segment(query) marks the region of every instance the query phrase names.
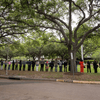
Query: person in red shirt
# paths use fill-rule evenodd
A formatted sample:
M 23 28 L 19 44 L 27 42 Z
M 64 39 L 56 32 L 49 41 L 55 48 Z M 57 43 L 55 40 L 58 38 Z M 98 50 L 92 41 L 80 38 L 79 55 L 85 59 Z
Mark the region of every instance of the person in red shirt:
M 79 65 L 80 63 L 80 72 L 83 73 L 84 73 L 84 65 L 82 64 L 84 64 L 83 60 L 80 60 Z

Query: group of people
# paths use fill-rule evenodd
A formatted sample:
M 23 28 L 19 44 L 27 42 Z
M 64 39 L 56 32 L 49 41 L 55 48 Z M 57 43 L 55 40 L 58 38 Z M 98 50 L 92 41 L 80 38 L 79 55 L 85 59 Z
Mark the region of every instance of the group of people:
M 19 71 L 23 70 L 24 71 L 25 71 L 26 65 L 27 63 L 28 67 L 28 71 L 31 71 L 31 67 L 32 67 L 32 71 L 34 71 L 35 64 L 36 66 L 36 70 L 37 72 L 40 64 L 40 71 L 44 71 L 44 66 L 45 68 L 45 69 L 47 72 L 50 66 L 51 70 L 51 73 L 53 71 L 53 67 L 55 67 L 55 72 L 57 72 L 57 68 L 59 64 L 59 72 L 62 72 L 62 65 L 64 65 L 64 71 L 67 72 L 67 63 L 66 59 L 63 63 L 61 59 L 58 63 L 57 58 L 54 62 L 53 59 L 51 62 L 47 61 L 43 61 L 45 60 L 43 59 L 40 61 L 37 60 L 36 62 L 35 60 L 31 61 L 32 60 L 27 61 L 23 60 L 25 61 L 20 60 L 18 63 L 18 60 L 14 61 L 14 59 L 11 63 L 11 61 L 8 61 L 8 63 L 7 62 L 5 59 L 5 61 L 1 60 L 1 70 L 3 70 L 3 63 L 4 65 L 4 69 L 5 71 L 7 67 L 7 64 L 8 64 L 8 69 L 7 70 L 18 70 L 18 65 L 19 67 Z M 11 66 L 12 63 L 12 69 L 11 69 L 10 65 Z
M 46 61 L 45 62 L 43 58 L 41 61 L 37 61 L 39 60 L 35 61 L 36 60 L 31 61 L 32 60 L 27 61 L 23 60 L 25 61 L 20 60 L 18 63 L 18 60 L 14 61 L 14 59 L 12 62 L 10 61 L 7 62 L 5 59 L 5 63 L 2 59 L 1 62 L 1 70 L 3 70 L 3 64 L 5 64 L 4 70 L 6 70 L 7 66 L 8 63 L 8 70 L 14 70 L 18 70 L 18 64 L 19 66 L 19 71 L 23 70 L 24 71 L 25 71 L 26 65 L 27 63 L 28 65 L 28 71 L 31 71 L 31 67 L 32 67 L 32 71 L 34 71 L 34 68 L 36 64 L 36 70 L 37 72 L 40 64 L 41 69 L 40 67 L 40 71 L 44 71 L 44 67 L 45 65 L 45 69 L 47 72 L 50 66 L 51 70 L 51 73 L 53 71 L 53 67 L 55 67 L 55 72 L 57 72 L 57 68 L 59 64 L 59 72 L 62 72 L 62 67 L 64 64 L 64 72 L 67 72 L 67 70 L 71 71 L 71 69 L 70 60 L 68 64 L 67 60 L 63 61 L 61 59 L 58 63 L 58 61 L 56 58 L 54 62 L 53 60 L 50 62 Z M 76 61 L 76 72 L 77 70 L 77 64 L 80 64 L 80 72 L 84 73 L 84 66 L 85 68 L 84 63 L 81 59 L 78 63 L 78 61 Z M 94 71 L 96 73 L 97 73 L 97 69 L 98 67 L 96 59 L 93 63 Z M 90 63 L 91 62 L 87 61 L 87 72 L 89 72 L 89 70 L 91 74 L 91 71 Z M 69 69 L 67 69 L 67 65 L 69 65 Z M 10 67 L 12 63 L 12 69 Z M 22 67 L 23 65 L 23 69 Z
M 80 63 L 80 72 L 84 73 L 84 70 L 85 66 L 83 60 L 80 60 L 79 65 Z M 94 60 L 93 64 L 94 72 L 97 73 L 97 71 L 98 65 L 96 60 Z M 87 62 L 87 73 L 90 72 L 91 74 L 91 65 L 89 59 Z

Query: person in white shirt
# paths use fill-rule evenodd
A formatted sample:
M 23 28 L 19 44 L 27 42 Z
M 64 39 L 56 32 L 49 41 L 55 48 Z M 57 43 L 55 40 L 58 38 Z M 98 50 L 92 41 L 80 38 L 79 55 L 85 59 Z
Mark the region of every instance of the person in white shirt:
M 38 71 L 39 63 L 38 59 L 36 62 L 36 71 Z
M 59 61 L 59 65 L 60 71 L 58 72 L 62 72 L 62 63 L 63 65 L 62 60 Z

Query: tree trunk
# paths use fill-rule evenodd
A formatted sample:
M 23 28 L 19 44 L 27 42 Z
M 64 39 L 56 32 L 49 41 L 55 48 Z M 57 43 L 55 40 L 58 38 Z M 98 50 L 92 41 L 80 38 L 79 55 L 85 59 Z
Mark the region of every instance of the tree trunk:
M 35 60 L 35 57 L 33 57 L 33 60 Z
M 64 59 L 64 56 L 61 56 L 63 62 Z
M 73 54 L 73 62 L 74 72 L 78 72 L 76 70 L 76 51 L 74 51 Z
M 10 56 L 10 62 L 11 60 L 12 56 L 11 58 Z
M 71 67 L 70 65 L 71 71 L 70 70 L 71 73 L 76 72 L 76 51 L 74 47 L 72 51 L 69 47 L 68 51 L 69 49 L 70 61 Z
M 38 61 L 40 61 L 41 56 L 38 56 Z
M 7 53 L 6 55 L 6 61 L 7 59 Z

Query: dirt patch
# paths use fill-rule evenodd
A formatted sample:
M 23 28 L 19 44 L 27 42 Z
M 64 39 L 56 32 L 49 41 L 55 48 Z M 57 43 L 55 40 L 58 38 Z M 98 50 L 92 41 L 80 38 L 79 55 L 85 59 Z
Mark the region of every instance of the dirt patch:
M 39 72 L 33 71 L 14 71 L 10 70 L 12 71 L 8 71 L 8 75 L 6 76 L 24 76 L 28 78 L 39 79 L 64 79 L 68 80 L 66 79 L 70 80 L 74 80 L 72 79 L 76 80 L 80 80 L 91 81 L 100 81 L 100 73 L 95 74 L 93 73 L 89 74 L 91 73 L 87 74 L 89 73 L 83 73 L 77 72 L 79 73 L 74 73 L 74 75 L 73 77 L 73 73 L 67 72 L 66 73 L 62 72 L 43 72 L 37 71 Z M 4 70 L 1 71 L 0 69 L 0 75 L 6 75 L 6 71 Z
M 66 75 L 75 75 L 79 76 L 80 75 L 84 75 L 84 73 L 82 73 L 78 72 L 73 74 L 74 73 L 67 72 L 63 74 Z

